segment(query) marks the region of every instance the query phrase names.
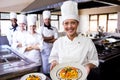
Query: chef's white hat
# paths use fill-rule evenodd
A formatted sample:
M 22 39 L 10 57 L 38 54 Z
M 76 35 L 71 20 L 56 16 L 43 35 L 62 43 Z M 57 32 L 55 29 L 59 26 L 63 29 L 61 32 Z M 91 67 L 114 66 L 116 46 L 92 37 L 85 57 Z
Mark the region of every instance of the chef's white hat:
M 21 14 L 17 16 L 18 23 L 22 23 L 26 24 L 27 23 L 27 19 L 26 15 L 22 14 Z
M 15 12 L 11 12 L 10 15 L 10 19 L 16 18 L 17 20 L 17 14 Z
M 27 17 L 27 22 L 28 26 L 32 25 L 36 25 L 37 17 L 37 15 L 33 14 L 29 14 Z
M 73 1 L 65 1 L 61 7 L 62 21 L 66 20 L 67 19 L 74 19 L 78 21 L 79 21 L 78 13 L 78 9 L 77 6 L 78 8 L 77 2 Z
M 51 12 L 49 10 L 45 10 L 44 12 L 43 10 L 43 19 L 50 18 L 51 16 Z

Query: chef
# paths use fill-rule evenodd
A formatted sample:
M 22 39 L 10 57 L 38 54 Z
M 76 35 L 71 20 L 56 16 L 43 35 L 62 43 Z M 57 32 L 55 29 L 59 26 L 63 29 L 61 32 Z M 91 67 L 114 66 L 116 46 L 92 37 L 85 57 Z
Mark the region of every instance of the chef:
M 27 20 L 26 15 L 22 14 L 21 14 L 17 16 L 18 22 L 19 30 L 14 33 L 13 36 L 13 40 L 12 47 L 17 50 L 21 53 L 23 53 L 23 50 L 20 48 L 23 47 L 26 43 L 26 35 L 27 33 L 26 28 Z
M 37 16 L 34 14 L 29 14 L 27 17 L 28 31 L 28 33 L 26 39 L 26 44 L 27 45 L 23 46 L 24 50 L 23 54 L 29 59 L 34 62 L 39 63 L 37 64 L 41 64 L 41 55 L 40 54 L 42 50 L 43 44 L 43 40 L 42 35 L 38 34 L 36 31 L 36 24 Z
M 53 27 L 50 22 L 51 20 L 50 21 L 51 13 L 49 10 L 45 10 L 44 12 L 43 10 L 43 20 L 44 24 L 42 26 L 41 25 L 39 30 L 38 28 L 38 32 L 43 36 L 44 42 L 43 50 L 41 56 L 42 54 L 42 69 L 44 74 L 49 75 L 50 69 L 50 64 L 48 62 L 48 58 L 50 54 L 54 41 L 58 38 L 58 32 L 56 28 L 57 27 Z
M 91 39 L 88 38 L 80 35 L 77 33 L 77 29 L 79 25 L 79 19 L 78 14 L 77 3 L 73 1 L 66 1 L 66 3 L 65 1 L 61 7 L 62 20 L 62 24 L 64 28 L 65 33 L 66 31 L 66 36 L 61 37 L 56 40 L 53 45 L 53 46 L 49 59 L 49 63 L 51 63 L 50 69 L 52 70 L 57 64 L 66 63 L 77 63 L 84 66 L 88 74 L 89 74 L 90 70 L 93 68 L 97 67 L 99 63 L 98 58 L 97 51 L 95 46 Z
M 11 12 L 10 15 L 10 19 L 11 23 L 9 27 L 8 28 L 7 32 L 7 36 L 9 43 L 10 46 L 12 43 L 13 33 L 18 30 L 17 18 L 17 14 L 15 12 Z

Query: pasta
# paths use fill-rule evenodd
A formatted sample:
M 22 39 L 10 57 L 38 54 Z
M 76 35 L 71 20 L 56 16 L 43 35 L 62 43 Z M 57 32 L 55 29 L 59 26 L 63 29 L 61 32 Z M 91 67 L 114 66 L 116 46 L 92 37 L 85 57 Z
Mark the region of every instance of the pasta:
M 41 80 L 39 76 L 35 75 L 29 75 L 29 78 L 28 76 L 26 80 Z
M 64 67 L 61 71 L 60 69 L 59 75 L 61 79 L 74 79 L 78 78 L 78 69 L 74 67 L 66 66 L 68 67 Z

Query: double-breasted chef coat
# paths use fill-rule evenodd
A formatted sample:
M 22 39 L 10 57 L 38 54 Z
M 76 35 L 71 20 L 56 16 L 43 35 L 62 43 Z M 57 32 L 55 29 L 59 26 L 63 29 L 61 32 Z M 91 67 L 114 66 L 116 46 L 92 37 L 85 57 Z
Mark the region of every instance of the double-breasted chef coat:
M 14 34 L 13 38 L 14 36 L 14 41 L 12 42 L 14 42 L 12 46 L 14 48 L 18 50 L 18 52 L 22 54 L 29 59 L 34 62 L 41 64 L 41 57 L 40 52 L 42 49 L 43 44 L 43 40 L 42 36 L 37 33 L 36 33 L 32 35 L 28 32 L 26 31 L 20 32 L 22 31 L 18 31 Z M 39 46 L 40 50 L 37 50 L 25 51 L 26 47 L 28 47 L 30 45 L 34 45 L 35 44 L 39 44 Z M 18 48 L 17 45 L 18 43 L 16 42 L 21 42 L 22 43 L 22 47 Z
M 24 55 L 31 60 L 37 63 L 41 64 L 41 53 L 43 45 L 43 40 L 42 36 L 37 33 L 35 33 L 32 35 L 29 33 L 28 33 L 26 41 L 26 44 L 24 48 L 23 46 L 24 49 L 28 46 L 31 45 L 35 45 L 36 43 L 39 47 L 39 50 L 33 49 L 35 50 L 27 51 L 26 52 L 24 51 Z
M 14 27 L 11 25 L 10 25 L 7 30 L 7 35 L 6 33 L 7 37 L 8 41 L 9 41 L 9 45 L 12 45 L 13 37 L 14 32 L 17 31 L 19 31 L 17 30 L 19 29 L 17 25 L 16 28 L 12 28 Z
M 98 58 L 97 51 L 95 46 L 91 39 L 90 39 L 86 37 L 84 37 L 80 35 L 79 35 L 72 40 L 74 41 L 72 41 L 66 36 L 60 38 L 55 41 L 49 58 L 49 63 L 50 63 L 54 60 L 55 60 L 59 63 L 64 63 L 77 62 L 83 65 L 90 63 L 94 64 L 94 65 L 98 66 L 99 63 Z

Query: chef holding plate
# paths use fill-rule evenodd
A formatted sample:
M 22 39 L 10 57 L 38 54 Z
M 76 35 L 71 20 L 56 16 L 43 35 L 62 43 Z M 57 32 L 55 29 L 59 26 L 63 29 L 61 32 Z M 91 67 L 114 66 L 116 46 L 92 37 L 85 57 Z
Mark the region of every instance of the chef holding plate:
M 95 46 L 91 39 L 88 38 L 80 35 L 77 32 L 77 30 L 79 26 L 80 21 L 79 23 L 78 11 L 77 4 L 77 3 L 73 1 L 66 1 L 66 3 L 65 1 L 61 7 L 62 21 L 63 28 L 64 26 L 64 31 L 66 32 L 66 36 L 61 37 L 56 40 L 53 45 L 53 46 L 49 59 L 49 63 L 51 63 L 50 70 L 51 68 L 51 72 L 59 63 L 59 65 L 64 63 L 68 64 L 69 63 L 76 63 L 80 65 L 84 66 L 84 67 L 86 71 L 88 75 L 90 71 L 90 70 L 96 67 L 98 67 L 99 63 L 97 51 Z

